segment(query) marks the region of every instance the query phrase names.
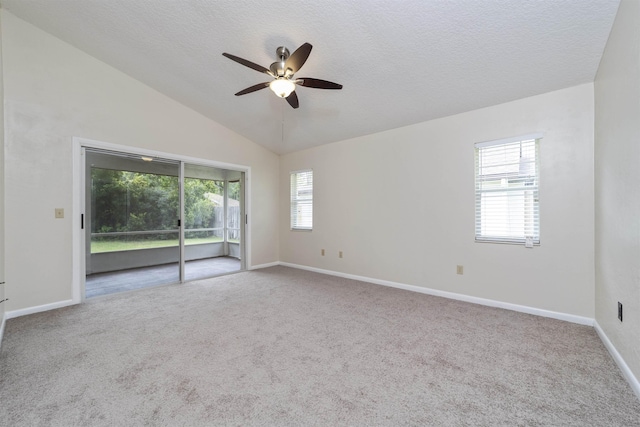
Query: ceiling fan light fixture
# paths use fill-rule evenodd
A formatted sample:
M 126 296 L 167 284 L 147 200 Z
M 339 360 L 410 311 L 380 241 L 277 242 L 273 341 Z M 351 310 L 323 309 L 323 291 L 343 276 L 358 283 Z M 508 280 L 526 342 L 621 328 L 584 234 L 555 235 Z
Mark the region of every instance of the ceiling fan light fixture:
M 283 98 L 287 98 L 295 89 L 295 83 L 288 79 L 280 77 L 274 80 L 269 84 L 270 89 L 279 97 Z

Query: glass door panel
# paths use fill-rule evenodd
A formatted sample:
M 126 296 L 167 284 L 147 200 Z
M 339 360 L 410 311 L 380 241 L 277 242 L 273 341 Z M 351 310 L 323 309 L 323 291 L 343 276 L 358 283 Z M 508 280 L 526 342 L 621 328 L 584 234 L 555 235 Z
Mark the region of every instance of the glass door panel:
M 85 208 L 87 241 L 87 255 L 85 296 L 90 297 L 150 286 L 180 282 L 180 255 L 178 218 L 180 210 L 179 175 L 179 162 L 161 159 L 144 160 L 139 156 L 108 152 L 98 152 L 87 149 L 86 154 L 87 204 Z
M 240 270 L 240 256 L 231 254 L 229 246 L 228 219 L 228 209 L 224 209 L 229 205 L 228 193 L 229 189 L 229 183 L 227 177 L 231 171 L 205 166 L 184 163 L 184 231 L 185 249 L 184 253 L 185 267 L 184 280 L 188 281 L 198 279 L 220 275 Z

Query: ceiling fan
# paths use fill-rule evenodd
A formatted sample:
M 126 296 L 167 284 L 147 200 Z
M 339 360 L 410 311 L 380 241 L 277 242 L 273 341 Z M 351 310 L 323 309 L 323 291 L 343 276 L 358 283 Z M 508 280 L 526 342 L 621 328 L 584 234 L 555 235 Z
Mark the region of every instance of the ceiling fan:
M 244 59 L 228 53 L 223 53 L 224 56 L 247 67 L 269 75 L 274 78 L 272 81 L 257 84 L 240 91 L 235 94 L 237 96 L 244 95 L 268 87 L 280 98 L 285 98 L 293 108 L 299 108 L 299 102 L 295 90 L 297 85 L 311 88 L 326 89 L 342 89 L 342 85 L 324 80 L 312 78 L 294 78 L 294 74 L 301 68 L 306 61 L 312 49 L 312 44 L 305 43 L 291 54 L 286 47 L 281 46 L 276 49 L 277 61 L 271 64 L 270 68 L 266 68 L 250 61 Z

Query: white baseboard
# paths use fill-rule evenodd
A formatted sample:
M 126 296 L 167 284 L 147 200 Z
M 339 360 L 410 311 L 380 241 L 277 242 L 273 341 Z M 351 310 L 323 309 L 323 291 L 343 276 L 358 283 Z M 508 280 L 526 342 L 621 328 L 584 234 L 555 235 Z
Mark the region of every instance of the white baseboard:
M 2 317 L 0 327 L 0 347 L 1 349 L 4 334 L 7 317 L 6 313 L 4 313 L 4 315 Z
M 267 263 L 253 266 L 249 267 L 249 270 L 255 270 L 260 269 L 277 266 L 282 264 L 279 262 L 270 262 L 272 263 Z
M 509 303 L 444 291 L 412 285 L 360 276 L 295 264 L 281 262 L 280 265 L 288 267 L 311 271 L 334 276 L 402 289 L 420 293 L 482 305 L 510 310 L 534 315 L 566 321 L 573 323 L 591 326 L 594 324 L 594 319 L 586 317 L 579 316 Z
M 638 398 L 640 400 L 640 381 L 636 378 L 631 370 L 598 323 L 597 321 L 594 321 L 594 327 L 600 338 L 616 363 L 627 381 Z
M 26 315 L 42 312 L 77 304 L 77 303 L 72 300 L 66 300 L 53 303 L 16 310 L 10 311 L 5 313 L 5 318 L 10 319 Z

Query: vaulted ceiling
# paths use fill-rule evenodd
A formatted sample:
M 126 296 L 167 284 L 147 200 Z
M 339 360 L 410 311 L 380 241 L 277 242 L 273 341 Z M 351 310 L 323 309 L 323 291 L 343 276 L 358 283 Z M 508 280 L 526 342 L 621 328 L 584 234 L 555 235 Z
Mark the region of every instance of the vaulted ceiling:
M 285 153 L 412 124 L 593 81 L 618 7 L 619 0 L 392 0 L 347 1 L 341 0 L 269 2 L 260 0 L 2 0 L 3 7 L 10 12 L 276 153 Z M 300 108 L 295 110 L 267 89 L 238 97 L 233 94 L 251 85 L 268 81 L 269 77 L 221 56 L 224 51 L 267 67 L 276 60 L 276 47 L 286 46 L 292 52 L 306 41 L 314 45 L 310 57 L 296 76 L 313 77 L 344 84 L 342 91 L 297 88 Z

